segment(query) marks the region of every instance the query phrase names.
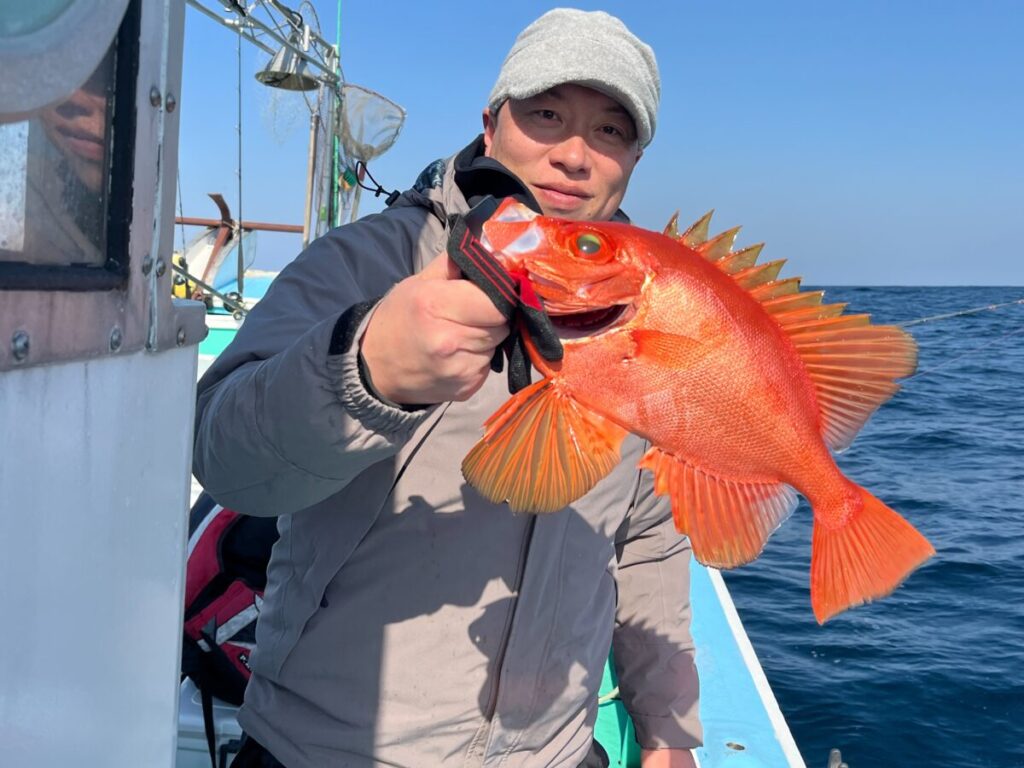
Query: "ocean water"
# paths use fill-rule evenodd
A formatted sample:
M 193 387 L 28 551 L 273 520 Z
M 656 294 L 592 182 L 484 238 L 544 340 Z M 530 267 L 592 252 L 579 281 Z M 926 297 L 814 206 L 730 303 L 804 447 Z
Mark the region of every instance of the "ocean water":
M 838 747 L 851 768 L 1009 768 L 1024 765 L 1024 305 L 908 327 L 920 346 L 918 372 L 889 403 L 882 407 L 838 461 L 846 474 L 905 516 L 933 542 L 938 554 L 885 600 L 853 609 L 819 627 L 812 617 L 808 592 L 811 516 L 805 502 L 776 533 L 757 562 L 725 574 L 740 614 L 805 760 L 811 768 L 824 768 L 830 748 Z M 897 322 L 1024 298 L 1024 288 L 845 287 L 826 289 L 826 301 L 848 301 L 848 311 L 870 312 L 876 322 Z

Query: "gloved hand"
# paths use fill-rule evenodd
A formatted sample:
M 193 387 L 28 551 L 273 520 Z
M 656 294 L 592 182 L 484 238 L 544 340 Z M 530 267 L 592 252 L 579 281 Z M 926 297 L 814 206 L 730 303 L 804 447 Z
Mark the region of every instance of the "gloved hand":
M 448 255 L 466 277 L 484 292 L 508 321 L 511 331 L 501 350 L 496 351 L 491 367 L 497 372 L 503 368 L 502 353 L 508 360 L 509 392 L 514 393 L 530 384 L 530 364 L 523 337 L 524 328 L 539 354 L 549 361 L 562 360 L 563 348 L 539 297 L 534 293 L 526 275 L 509 273 L 480 242 L 479 237 L 483 223 L 492 216 L 498 205 L 498 201 L 489 196 L 464 215 L 450 217 L 450 234 L 447 249 Z

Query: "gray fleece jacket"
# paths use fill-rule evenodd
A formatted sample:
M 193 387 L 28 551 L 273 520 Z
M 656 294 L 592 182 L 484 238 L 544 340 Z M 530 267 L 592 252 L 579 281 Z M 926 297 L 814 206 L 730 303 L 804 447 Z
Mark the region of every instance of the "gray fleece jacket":
M 412 189 L 386 211 L 335 230 L 317 240 L 280 274 L 227 349 L 199 382 L 194 473 L 218 502 L 251 515 L 279 515 L 280 539 L 274 548 L 258 629 L 253 674 L 239 718 L 243 728 L 289 768 L 332 766 L 580 766 L 590 749 L 603 666 L 612 645 L 623 698 L 643 747 L 691 747 L 700 743 L 696 675 L 689 626 L 688 542 L 675 532 L 666 500 L 653 496 L 651 476 L 635 469 L 645 444 L 628 437 L 620 465 L 588 494 L 557 514 L 525 516 L 486 501 L 462 481 L 460 461 L 482 433 L 482 424 L 508 397 L 504 375 L 494 373 L 473 399 L 410 412 L 388 406 L 368 392 L 358 372 L 358 346 L 371 300 L 420 269 L 446 247 L 446 215 L 465 211 L 479 193 L 505 195 L 522 188 L 506 170 L 479 156 L 479 140 L 454 158 L 429 165 Z

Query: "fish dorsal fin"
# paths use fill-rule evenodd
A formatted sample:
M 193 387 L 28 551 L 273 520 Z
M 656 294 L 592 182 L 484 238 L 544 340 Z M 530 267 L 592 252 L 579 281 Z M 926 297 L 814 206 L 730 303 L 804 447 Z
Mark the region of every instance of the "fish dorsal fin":
M 712 210 L 706 213 L 692 225 L 683 234 L 676 234 L 674 238 L 691 248 L 695 248 L 703 243 L 708 239 L 708 235 L 710 223 L 714 211 Z
M 840 316 L 796 323 L 787 332 L 802 360 L 814 385 L 822 421 L 822 434 L 830 448 L 838 451 L 847 447 L 875 410 L 900 389 L 895 380 L 910 375 L 916 367 L 916 344 L 909 334 L 896 326 L 877 326 L 869 324 L 866 316 Z M 857 324 L 838 322 L 863 317 L 865 322 Z
M 669 495 L 676 529 L 690 537 L 694 557 L 703 564 L 721 568 L 732 568 L 750 562 L 758 557 L 771 533 L 778 528 L 792 512 L 797 502 L 796 494 L 789 486 L 771 482 L 743 483 L 716 477 L 703 471 L 698 467 L 658 448 L 651 448 L 640 461 L 639 466 L 653 471 L 655 494 Z
M 732 275 L 752 267 L 755 263 L 763 247 L 763 243 L 753 245 L 735 252 L 731 252 L 721 260 L 717 262 L 717 266 L 723 271 Z
M 732 247 L 740 230 L 740 227 L 735 227 L 719 234 L 707 240 L 695 248 L 695 249 L 709 261 L 714 262 L 718 262 L 732 253 Z
M 670 219 L 663 232 L 664 235 L 670 238 L 675 239 L 679 239 L 678 224 L 679 211 L 676 211 Z
M 508 502 L 513 511 L 552 512 L 563 508 L 585 494 L 615 466 L 626 430 L 583 407 L 546 378 L 518 392 L 487 420 L 485 434 L 464 459 L 462 468 L 465 479 L 484 496 L 495 503 Z
M 823 437 L 833 451 L 846 448 L 873 412 L 900 388 L 894 380 L 912 374 L 916 365 L 916 344 L 910 335 L 895 326 L 872 326 L 868 315 L 842 315 L 845 304 L 823 304 L 823 291 L 800 291 L 800 278 L 778 278 L 785 260 L 756 264 L 762 245 L 757 245 L 738 251 L 722 250 L 724 243 L 732 247 L 738 227 L 709 239 L 707 235 L 711 216 L 711 211 L 686 232 L 699 235 L 689 245 L 725 272 L 762 305 L 788 336 L 804 362 L 817 396 Z

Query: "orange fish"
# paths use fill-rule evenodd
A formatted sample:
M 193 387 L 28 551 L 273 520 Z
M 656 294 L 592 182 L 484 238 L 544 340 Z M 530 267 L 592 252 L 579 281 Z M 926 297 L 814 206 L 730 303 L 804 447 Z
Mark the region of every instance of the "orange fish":
M 914 372 L 917 348 L 911 336 L 896 327 L 871 325 L 867 315 L 842 315 L 844 304 L 822 304 L 823 292 L 800 292 L 798 278 L 777 279 L 783 261 L 755 264 L 762 245 L 732 251 L 738 227 L 708 240 L 709 213 L 683 234 L 677 234 L 674 217 L 664 235 L 619 223 L 567 221 L 540 216 L 508 199 L 483 226 L 482 242 L 509 271 L 524 276 L 542 301 L 562 340 L 565 357 L 555 364 L 542 358 L 526 339 L 532 362 L 544 378 L 517 393 L 486 422 L 484 436 L 462 462 L 465 479 L 485 496 L 520 511 L 549 512 L 563 508 L 590 490 L 619 460 L 620 443 L 629 431 L 652 443 L 639 466 L 654 472 L 656 493 L 669 496 L 676 528 L 690 538 L 695 559 L 711 567 L 732 568 L 756 559 L 770 535 L 796 507 L 796 490 L 806 497 L 814 513 L 810 586 L 813 611 L 820 624 L 845 609 L 887 595 L 935 550 L 910 523 L 842 474 L 830 453 L 847 447 L 872 413 L 898 390 L 895 380 Z

